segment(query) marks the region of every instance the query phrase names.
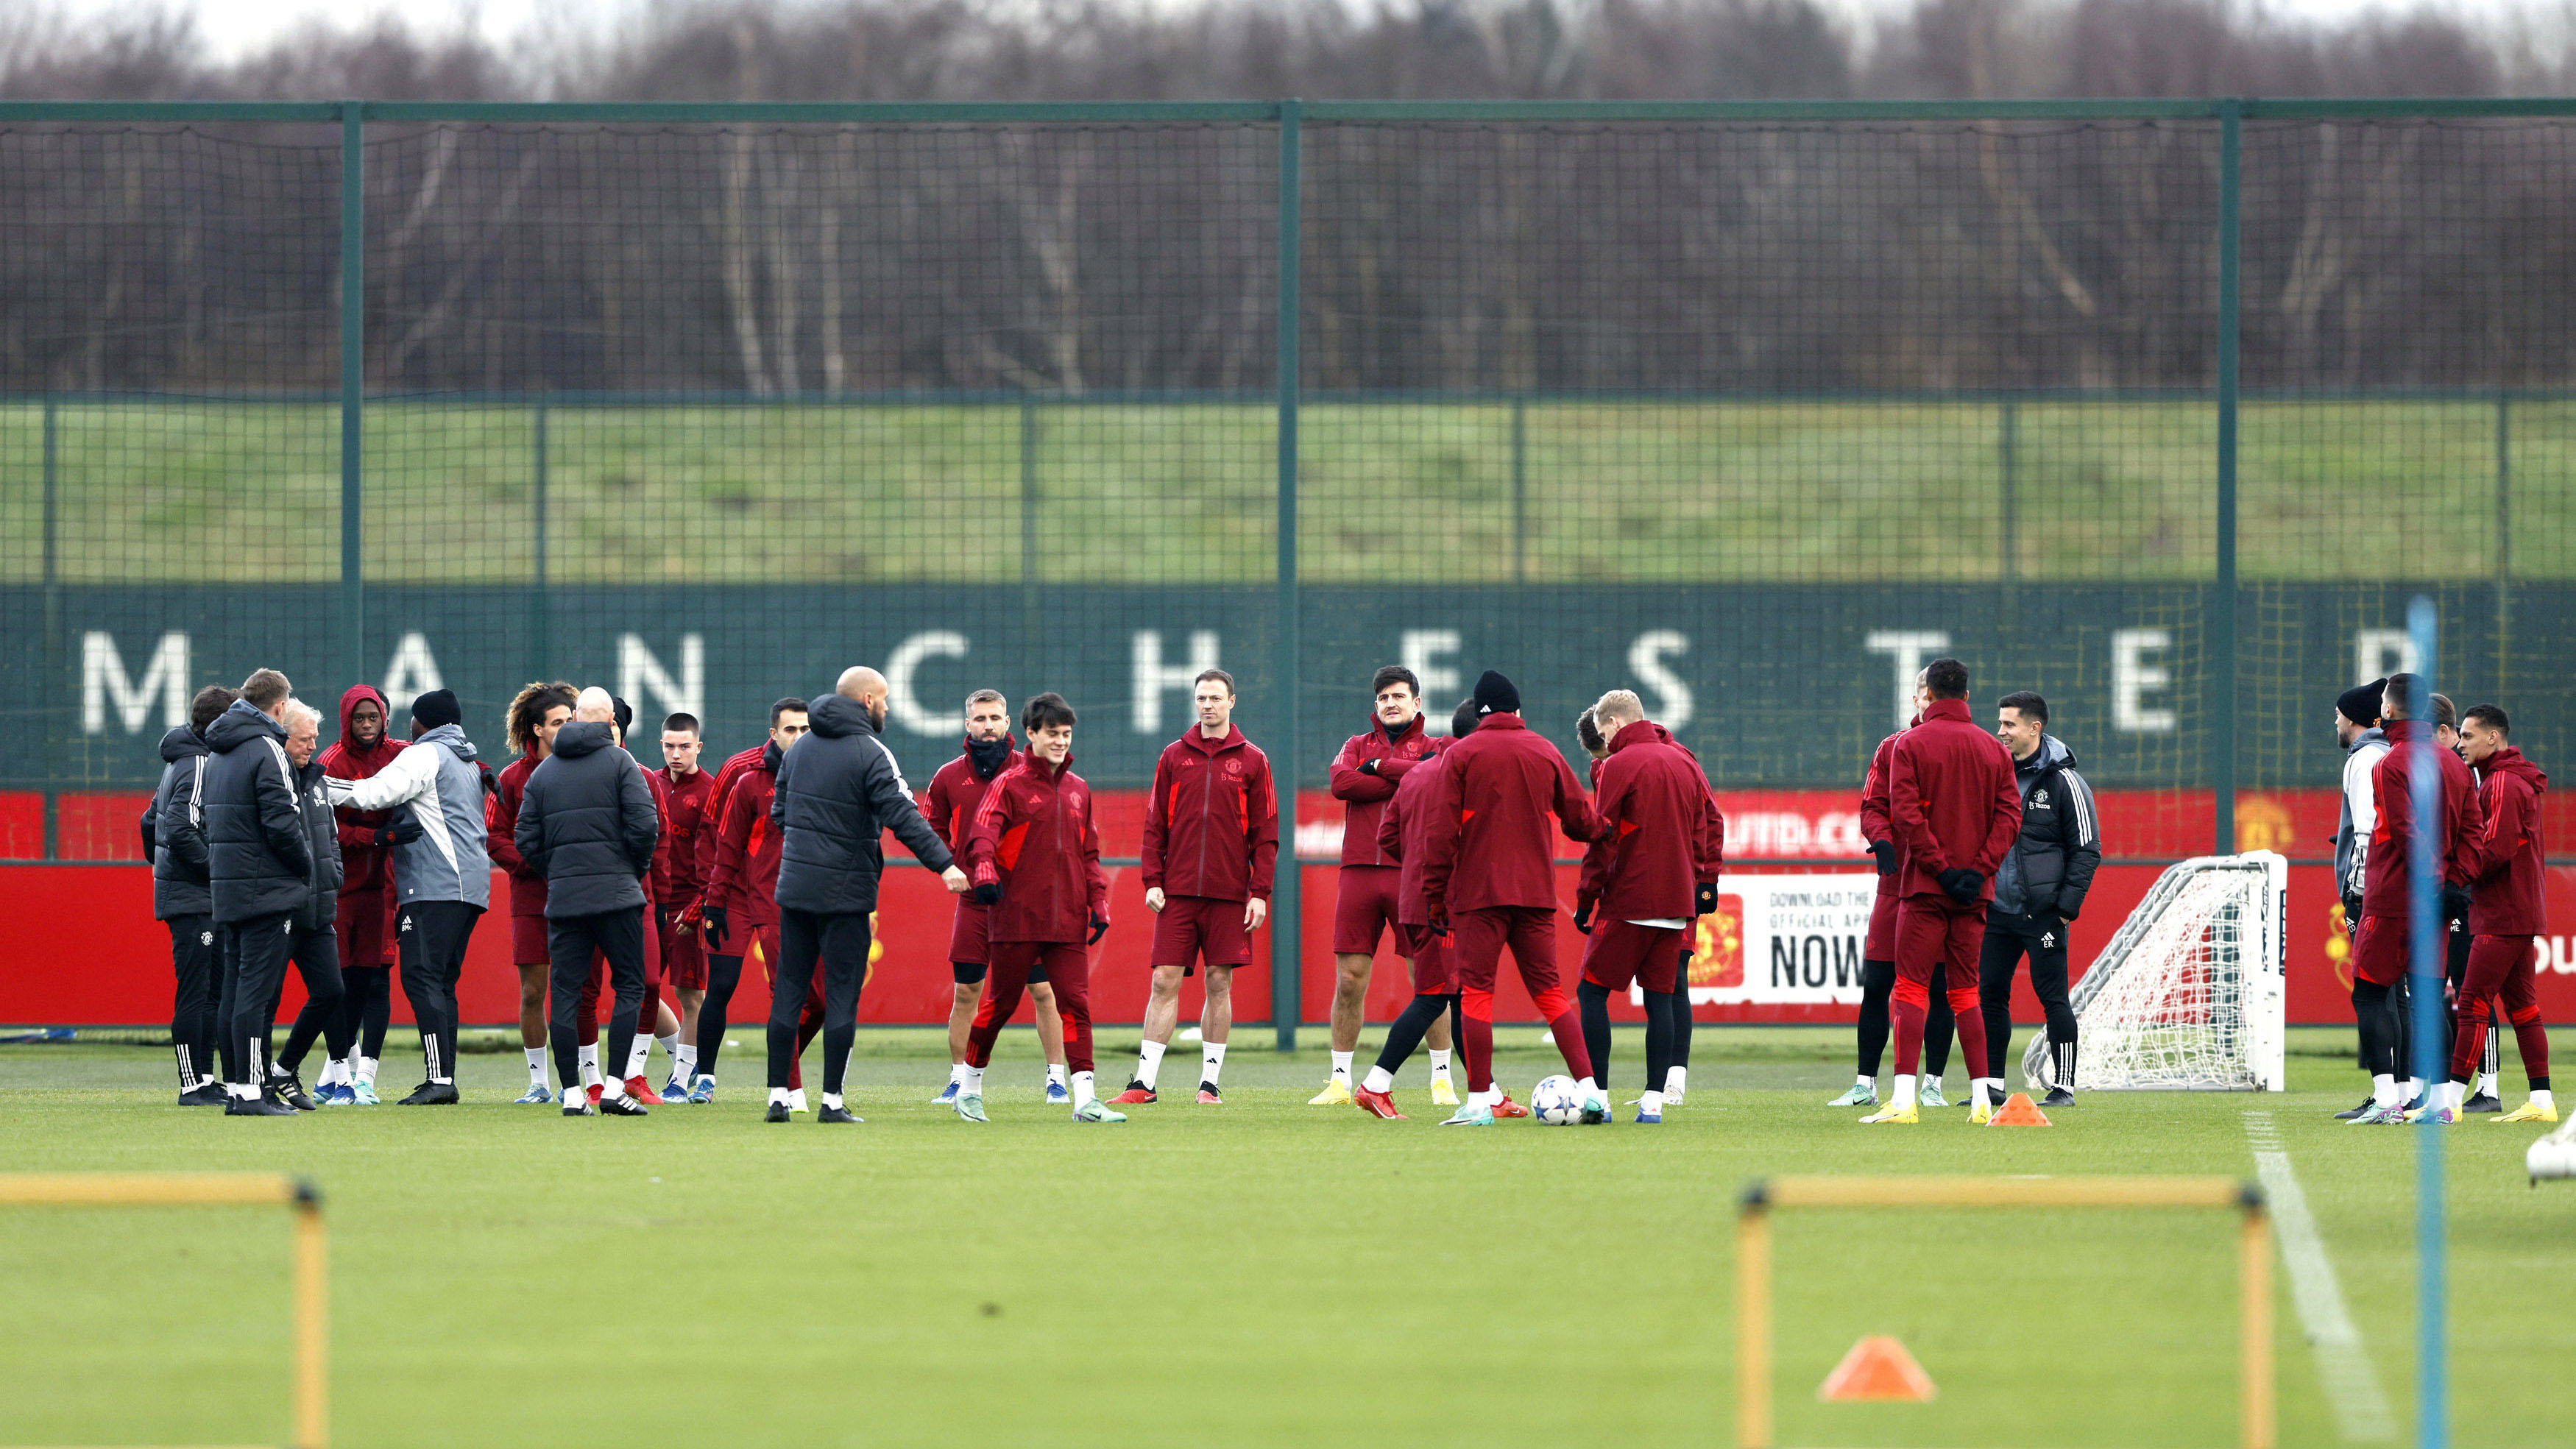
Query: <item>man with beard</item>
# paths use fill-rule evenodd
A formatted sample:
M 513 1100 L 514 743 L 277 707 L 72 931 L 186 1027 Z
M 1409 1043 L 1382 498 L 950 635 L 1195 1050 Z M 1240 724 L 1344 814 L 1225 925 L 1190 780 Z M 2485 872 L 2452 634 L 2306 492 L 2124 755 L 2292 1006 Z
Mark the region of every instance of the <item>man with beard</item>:
M 337 809 L 337 837 L 342 859 L 342 884 L 333 919 L 344 990 L 337 1019 L 325 1034 L 330 1057 L 316 1086 L 315 1098 L 324 1105 L 376 1105 L 375 1078 L 389 1019 L 395 958 L 393 848 L 413 837 L 394 812 Z M 325 776 L 350 780 L 370 778 L 384 768 L 406 746 L 388 736 L 389 706 L 383 693 L 362 683 L 345 690 L 338 707 L 339 736 L 319 757 Z
M 530 1086 L 517 1103 L 543 1105 L 555 1100 L 549 1084 L 549 1042 L 546 1018 L 546 995 L 551 966 L 545 926 L 546 882 L 544 875 L 528 865 L 516 850 L 515 829 L 528 777 L 548 755 L 556 732 L 571 719 L 577 692 L 569 683 L 531 682 L 520 689 L 505 713 L 505 741 L 518 758 L 500 772 L 486 808 L 487 837 L 493 861 L 508 878 L 511 955 L 519 986 L 519 1023 Z
M 923 815 L 957 859 L 963 859 L 974 816 L 991 781 L 1021 757 L 1013 747 L 1007 701 L 999 691 L 979 688 L 965 702 L 965 739 L 960 755 L 942 765 L 930 780 L 922 802 Z M 989 910 L 969 893 L 956 896 L 949 950 L 954 988 L 948 1038 L 952 1061 L 949 1082 L 932 1104 L 957 1107 L 968 1072 L 966 1054 L 971 1027 L 990 970 Z M 1069 1104 L 1060 1021 L 1042 963 L 1032 968 L 1027 987 L 1047 1068 L 1045 1100 L 1052 1104 Z
M 779 863 L 779 838 L 769 819 L 777 769 L 787 753 L 810 731 L 806 700 L 783 697 L 770 707 L 770 735 L 758 755 L 728 783 L 719 779 L 716 796 L 724 802 L 718 824 L 710 832 L 713 848 L 698 910 L 709 958 L 709 988 L 700 1010 L 700 1076 L 691 1093 L 692 1103 L 712 1102 L 720 1052 L 748 946 L 757 949 L 774 991 L 779 948 L 775 890 Z M 799 1023 L 797 1045 L 800 1061 L 790 1063 L 790 1111 L 806 1111 L 801 1082 L 801 1051 L 821 1029 L 823 1004 L 818 980 L 810 987 Z

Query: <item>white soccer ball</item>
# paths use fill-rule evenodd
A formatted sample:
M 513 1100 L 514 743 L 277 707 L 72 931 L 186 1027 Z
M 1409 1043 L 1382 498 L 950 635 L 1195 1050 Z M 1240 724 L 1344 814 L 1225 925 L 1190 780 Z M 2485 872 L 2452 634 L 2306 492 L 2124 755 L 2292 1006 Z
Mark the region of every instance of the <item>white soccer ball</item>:
M 1549 1125 L 1569 1125 L 1580 1121 L 1583 1104 L 1576 1083 L 1564 1074 L 1543 1077 L 1533 1088 L 1529 1105 L 1534 1122 Z
M 2553 1133 L 2531 1143 L 2526 1152 L 2526 1171 L 2532 1181 L 2576 1177 L 2576 1139 L 2571 1139 L 2561 1133 Z

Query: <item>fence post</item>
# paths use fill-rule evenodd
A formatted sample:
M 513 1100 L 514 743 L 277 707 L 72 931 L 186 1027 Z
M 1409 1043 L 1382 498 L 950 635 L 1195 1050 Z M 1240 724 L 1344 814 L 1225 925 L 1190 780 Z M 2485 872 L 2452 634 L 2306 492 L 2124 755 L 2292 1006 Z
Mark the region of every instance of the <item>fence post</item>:
M 2501 697 L 2514 693 L 2510 672 L 2511 582 L 2512 573 L 2511 520 L 2511 393 L 2500 387 L 2496 400 L 2495 435 L 2496 506 L 2495 621 L 2496 651 L 2495 693 Z
M 65 647 L 59 579 L 58 540 L 59 409 L 57 401 L 48 394 L 42 406 L 41 452 L 42 510 L 42 564 L 46 692 L 56 688 L 66 679 L 69 652 Z M 60 710 L 45 711 L 46 781 L 42 796 L 41 858 L 49 861 L 59 859 L 58 795 L 54 786 L 60 777 Z
M 550 407 L 542 400 L 535 405 L 532 432 L 533 466 L 532 473 L 533 575 L 535 595 L 532 603 L 534 678 L 545 679 L 551 677 L 551 611 L 549 523 L 550 453 Z
M 2008 395 L 2000 401 L 1998 414 L 1999 516 L 2000 579 L 2003 585 L 2007 622 L 2013 622 L 2017 604 L 2017 492 L 2018 398 Z
M 340 104 L 341 150 L 340 280 L 339 315 L 341 444 L 341 610 L 343 618 L 343 679 L 353 682 L 366 678 L 362 545 L 363 313 L 364 286 L 363 137 L 363 102 L 348 99 Z
M 1040 440 L 1041 423 L 1034 397 L 1024 393 L 1019 404 L 1020 578 L 1022 609 L 1020 663 L 1024 679 L 1035 680 L 1040 670 L 1041 619 L 1039 589 L 1041 563 L 1038 520 L 1041 501 L 1037 451 Z
M 2241 200 L 2241 100 L 2221 101 L 2218 262 L 2216 525 L 2216 584 L 2210 620 L 2210 773 L 2214 799 L 2214 853 L 2227 854 L 2235 850 L 2237 666 L 2239 375 Z
M 1293 1051 L 1302 1010 L 1300 984 L 1301 953 L 1300 870 L 1296 846 L 1297 803 L 1303 760 L 1299 738 L 1299 610 L 1297 538 L 1302 122 L 1302 101 L 1288 98 L 1280 105 L 1277 336 L 1277 623 L 1273 672 L 1281 705 L 1277 754 L 1287 779 L 1280 789 L 1281 837 L 1271 910 L 1272 1012 L 1278 1051 Z
M 1526 436 L 1526 398 L 1516 394 L 1512 400 L 1510 418 L 1510 455 L 1513 531 L 1513 580 L 1516 585 L 1526 584 L 1527 509 Z

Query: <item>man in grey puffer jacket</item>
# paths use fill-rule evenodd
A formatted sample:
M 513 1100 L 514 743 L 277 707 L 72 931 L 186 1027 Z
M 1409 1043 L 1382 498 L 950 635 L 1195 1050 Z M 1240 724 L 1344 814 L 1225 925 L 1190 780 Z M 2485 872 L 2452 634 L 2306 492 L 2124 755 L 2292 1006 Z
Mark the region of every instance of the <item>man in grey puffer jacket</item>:
M 326 779 L 331 804 L 362 810 L 402 810 L 393 827 L 397 909 L 396 930 L 403 988 L 421 1032 L 426 1078 L 400 1105 L 444 1105 L 459 1101 L 453 1075 L 457 1032 L 456 986 L 473 926 L 489 904 L 491 867 L 486 848 L 484 800 L 491 779 L 461 727 L 461 713 L 454 692 L 441 688 L 418 696 L 411 705 L 413 743 L 372 777 L 358 780 Z
M 642 879 L 652 865 L 660 833 L 660 816 L 640 767 L 613 737 L 614 700 L 603 690 L 591 686 L 577 696 L 573 719 L 558 730 L 547 757 L 526 779 L 513 841 L 527 867 L 546 877 L 550 984 L 549 1038 L 561 1085 L 564 1115 L 645 1115 L 648 1109 L 626 1093 L 620 1070 L 605 1071 L 602 1101 L 593 1109 L 580 1079 L 577 1040 L 581 998 L 595 950 L 606 957 L 615 1002 L 602 1061 L 622 1066 L 631 1051 L 645 986 Z

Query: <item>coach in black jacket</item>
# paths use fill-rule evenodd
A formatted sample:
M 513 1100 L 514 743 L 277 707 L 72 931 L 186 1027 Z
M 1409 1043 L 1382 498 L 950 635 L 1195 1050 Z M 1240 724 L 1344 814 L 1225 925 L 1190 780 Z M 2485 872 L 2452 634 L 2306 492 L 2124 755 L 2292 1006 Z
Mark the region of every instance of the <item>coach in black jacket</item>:
M 2016 692 L 1998 701 L 1998 736 L 2013 757 L 2023 807 L 2020 834 L 1998 869 L 1980 964 L 1980 989 L 1992 1076 L 2001 1078 L 2010 1037 L 2012 978 L 2022 956 L 2029 956 L 2031 984 L 2044 1009 L 2052 1085 L 2042 1105 L 2070 1104 L 2076 1064 L 2077 1022 L 2068 998 L 2067 924 L 2079 915 L 2100 859 L 2100 835 L 2093 793 L 2078 771 L 2072 750 L 2044 730 L 2049 717 L 2045 699 L 2033 692 Z
M 887 683 L 875 670 L 856 666 L 843 672 L 834 692 L 811 702 L 809 736 L 780 759 L 770 814 L 782 846 L 776 896 L 780 911 L 780 954 L 767 1033 L 771 1122 L 788 1121 L 788 1085 L 796 1048 L 796 1021 L 819 958 L 825 974 L 825 1073 L 819 1122 L 855 1122 L 842 1101 L 846 1061 L 855 1040 L 855 1016 L 871 941 L 869 913 L 876 908 L 883 857 L 878 835 L 890 828 L 923 865 L 942 874 L 952 893 L 967 887 L 947 848 L 923 818 L 894 758 L 879 736 L 886 714 Z
M 614 740 L 612 698 L 594 686 L 578 694 L 573 721 L 559 728 L 549 755 L 527 778 L 513 839 L 527 867 L 546 876 L 550 979 L 549 1038 L 562 1089 L 564 1115 L 594 1115 L 578 1073 L 577 1026 L 582 990 L 595 950 L 607 958 L 615 1002 L 602 1060 L 613 1065 L 626 1062 L 638 1020 L 645 984 L 642 877 L 650 870 L 660 832 L 659 814 L 639 764 Z M 643 1116 L 648 1109 L 628 1096 L 617 1070 L 606 1072 L 599 1112 Z
M 180 1105 L 221 1105 L 227 1098 L 216 1069 L 217 1014 L 220 1000 L 203 811 L 203 784 L 210 753 L 204 742 L 204 733 L 238 696 L 229 686 L 209 685 L 192 700 L 189 725 L 172 728 L 159 743 L 165 770 L 140 821 L 144 857 L 153 867 L 155 917 L 166 924 L 171 940 L 175 987 L 171 1036 L 180 1082 Z
M 218 965 L 224 977 L 219 1012 L 230 1115 L 294 1115 L 294 1109 L 266 1090 L 268 1019 L 289 959 L 294 914 L 308 903 L 311 848 L 297 800 L 294 770 L 286 755 L 282 716 L 292 688 L 283 674 L 262 668 L 245 680 L 238 698 L 206 731 L 210 756 L 204 790 L 211 908 L 217 932 Z
M 288 950 L 307 996 L 292 1025 L 287 1040 L 271 1064 L 269 1085 L 298 1110 L 313 1110 L 316 1104 L 300 1082 L 300 1065 L 313 1043 L 338 1021 L 344 990 L 336 929 L 337 902 L 344 877 L 337 817 L 329 798 L 324 769 L 319 761 L 319 712 L 299 700 L 290 700 L 284 718 L 287 757 L 296 772 L 297 799 L 311 854 L 306 901 L 293 913 Z M 273 1024 L 276 1003 L 271 999 L 266 1021 Z

